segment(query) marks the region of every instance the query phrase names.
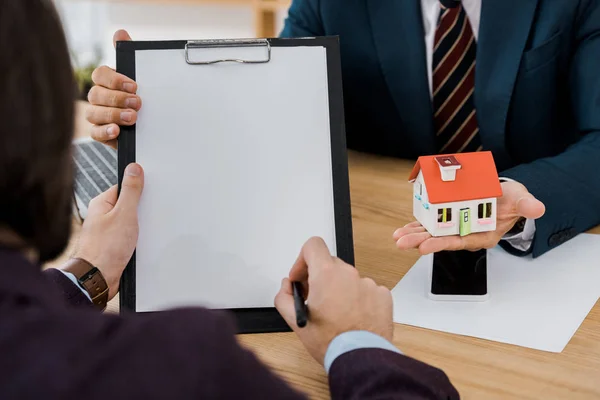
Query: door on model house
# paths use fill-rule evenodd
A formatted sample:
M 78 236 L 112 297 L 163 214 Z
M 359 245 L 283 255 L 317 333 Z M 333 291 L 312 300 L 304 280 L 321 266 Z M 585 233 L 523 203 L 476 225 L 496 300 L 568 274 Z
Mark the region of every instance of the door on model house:
M 471 227 L 470 208 L 460 209 L 459 220 L 460 221 L 459 228 L 459 232 L 460 236 L 465 236 L 470 234 L 471 232 Z

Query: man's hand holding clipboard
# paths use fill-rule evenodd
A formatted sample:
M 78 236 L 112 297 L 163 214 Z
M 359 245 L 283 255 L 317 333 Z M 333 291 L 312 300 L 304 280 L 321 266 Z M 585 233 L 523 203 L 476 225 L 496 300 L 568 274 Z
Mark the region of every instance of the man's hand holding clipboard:
M 87 110 L 87 120 L 94 125 L 91 130 L 91 137 L 95 140 L 106 144 L 117 149 L 117 138 L 120 132 L 120 126 L 130 126 L 135 124 L 137 120 L 137 114 L 142 106 L 142 99 L 136 94 L 138 87 L 135 81 L 106 66 L 101 66 L 95 70 L 92 76 L 95 85 L 90 91 L 88 97 L 90 105 Z M 114 34 L 113 42 L 116 46 L 117 41 L 131 41 L 130 35 L 125 30 L 119 30 Z

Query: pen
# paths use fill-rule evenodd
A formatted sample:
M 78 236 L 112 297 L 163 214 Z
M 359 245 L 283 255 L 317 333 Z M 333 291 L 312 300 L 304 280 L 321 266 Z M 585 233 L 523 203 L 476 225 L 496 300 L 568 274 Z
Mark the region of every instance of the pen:
M 292 282 L 293 290 L 293 294 L 295 306 L 297 327 L 301 328 L 305 327 L 308 321 L 308 311 L 303 295 L 303 288 L 301 282 Z

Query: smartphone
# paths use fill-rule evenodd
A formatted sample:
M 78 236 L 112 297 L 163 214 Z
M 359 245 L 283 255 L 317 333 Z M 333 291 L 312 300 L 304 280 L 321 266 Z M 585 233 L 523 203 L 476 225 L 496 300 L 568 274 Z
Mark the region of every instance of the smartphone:
M 466 251 L 445 251 L 434 253 L 432 266 L 430 272 L 430 284 L 428 290 L 428 295 L 431 299 L 447 301 L 485 301 L 489 299 L 487 279 L 487 250 L 481 250 L 476 252 Z

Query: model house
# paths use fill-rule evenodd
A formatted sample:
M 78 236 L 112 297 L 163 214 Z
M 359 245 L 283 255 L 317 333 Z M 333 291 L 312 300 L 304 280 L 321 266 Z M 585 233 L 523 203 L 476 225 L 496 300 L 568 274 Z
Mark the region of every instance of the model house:
M 414 216 L 432 236 L 467 235 L 480 232 L 492 231 L 496 229 L 496 214 L 497 198 L 502 196 L 502 191 L 493 157 L 491 152 L 477 152 L 435 156 L 423 156 L 418 159 L 409 178 L 414 185 L 413 212 Z

